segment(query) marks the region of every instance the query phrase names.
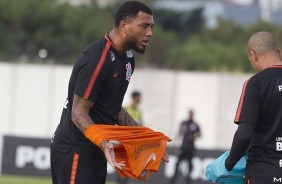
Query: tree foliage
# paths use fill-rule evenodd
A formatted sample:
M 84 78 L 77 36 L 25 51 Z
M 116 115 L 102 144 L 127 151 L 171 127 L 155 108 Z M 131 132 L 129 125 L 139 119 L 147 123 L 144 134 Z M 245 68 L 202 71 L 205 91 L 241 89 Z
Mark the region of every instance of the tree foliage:
M 55 0 L 0 0 L 0 33 L 1 37 L 0 46 L 0 60 L 13 61 L 26 56 L 28 61 L 39 61 L 38 52 L 41 48 L 48 50 L 48 55 L 47 59 L 52 59 L 57 63 L 73 63 L 80 51 L 87 45 L 96 40 L 110 31 L 114 23 L 114 18 L 115 12 L 120 3 L 100 10 L 94 2 L 89 6 L 74 7 L 66 3 L 59 3 Z M 239 71 L 248 72 L 252 70 L 249 63 L 246 52 L 246 44 L 249 37 L 255 32 L 263 30 L 273 32 L 278 40 L 282 40 L 282 28 L 265 22 L 258 22 L 247 27 L 238 26 L 232 22 L 219 19 L 219 23 L 218 27 L 212 30 L 205 27 L 201 9 L 185 12 L 176 12 L 167 10 L 153 9 L 155 22 L 154 35 L 146 53 L 140 57 L 137 54 L 137 66 L 141 67 L 145 66 L 174 69 L 187 70 L 218 71 Z M 147 4 L 152 2 L 148 0 Z
M 0 44 L 0 55 L 1 59 L 15 59 L 23 55 L 25 55 L 30 60 L 36 59 L 38 54 L 38 50 L 42 48 L 48 50 L 48 57 L 54 59 L 59 63 L 72 63 L 75 58 L 84 46 L 97 39 L 102 35 L 106 33 L 111 27 L 112 22 L 107 12 L 98 9 L 97 6 L 81 7 L 74 7 L 68 4 L 59 4 L 54 0 L 4 0 L 0 0 L 0 32 L 3 38 Z

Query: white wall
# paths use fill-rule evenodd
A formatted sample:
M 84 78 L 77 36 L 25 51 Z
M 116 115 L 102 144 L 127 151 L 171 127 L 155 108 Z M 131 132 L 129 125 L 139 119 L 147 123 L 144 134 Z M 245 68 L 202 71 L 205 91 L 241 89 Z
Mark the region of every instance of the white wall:
M 132 90 L 140 90 L 143 98 L 140 107 L 143 113 L 145 125 L 157 131 L 163 132 L 172 138 L 176 137 L 179 125 L 187 116 L 187 112 L 191 107 L 195 112 L 195 120 L 199 123 L 202 133 L 202 137 L 197 142 L 197 146 L 201 148 L 229 148 L 231 144 L 232 139 L 236 126 L 233 122 L 243 83 L 250 75 L 206 73 L 148 69 L 136 69 L 123 103 L 127 105 L 130 101 L 130 94 Z M 0 130 L 0 134 L 35 136 L 36 137 L 50 137 L 58 124 L 67 93 L 68 82 L 73 66 L 44 65 L 30 64 L 9 64 L 0 62 L 0 111 L 1 115 Z M 172 145 L 176 143 L 169 143 Z
M 1 126 L 0 133 L 16 135 L 22 135 L 42 137 L 48 137 L 51 135 L 58 123 L 67 92 L 68 80 L 71 70 L 70 66 L 39 65 L 14 64 L 0 63 L 0 85 L 1 83 L 0 98 Z

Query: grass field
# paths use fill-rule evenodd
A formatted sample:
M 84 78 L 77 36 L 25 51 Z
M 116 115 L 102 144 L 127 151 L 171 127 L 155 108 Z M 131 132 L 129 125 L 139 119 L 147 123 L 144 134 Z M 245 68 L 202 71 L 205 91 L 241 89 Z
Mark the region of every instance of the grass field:
M 47 178 L 33 177 L 14 176 L 10 176 L 4 175 L 5 176 L 0 176 L 0 184 L 52 184 L 51 179 Z M 115 184 L 110 182 L 109 182 L 106 184 Z
M 52 184 L 51 179 L 47 178 L 33 177 L 14 176 L 12 176 L 2 175 L 4 176 L 0 176 L 0 184 Z

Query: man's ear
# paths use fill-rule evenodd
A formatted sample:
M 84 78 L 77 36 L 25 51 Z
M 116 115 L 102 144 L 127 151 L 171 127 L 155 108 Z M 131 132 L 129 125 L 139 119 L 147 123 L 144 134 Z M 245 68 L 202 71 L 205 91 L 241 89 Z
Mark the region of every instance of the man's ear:
M 255 52 L 251 50 L 249 53 L 249 55 L 251 62 L 253 62 L 255 65 L 258 61 L 258 58 L 256 53 Z
M 119 26 L 121 31 L 125 33 L 126 33 L 126 30 L 127 24 L 123 19 L 122 21 L 121 19 L 120 24 Z

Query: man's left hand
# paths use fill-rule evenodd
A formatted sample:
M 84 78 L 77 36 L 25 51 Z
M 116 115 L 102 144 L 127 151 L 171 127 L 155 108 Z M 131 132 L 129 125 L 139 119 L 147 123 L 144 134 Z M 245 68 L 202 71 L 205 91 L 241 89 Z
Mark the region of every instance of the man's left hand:
M 162 161 L 163 161 L 167 163 L 169 162 L 169 157 L 166 151 L 165 150 L 164 156 L 163 154 Z M 170 142 L 173 140 L 169 138 L 167 141 Z

